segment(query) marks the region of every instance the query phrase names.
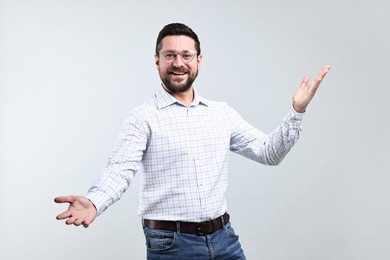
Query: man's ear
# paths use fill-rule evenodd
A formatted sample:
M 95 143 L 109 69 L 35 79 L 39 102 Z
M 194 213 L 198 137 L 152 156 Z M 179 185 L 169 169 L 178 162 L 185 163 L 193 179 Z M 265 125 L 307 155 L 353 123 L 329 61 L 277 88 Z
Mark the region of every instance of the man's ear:
M 200 68 L 202 63 L 202 58 L 203 58 L 202 54 L 198 55 L 197 58 L 198 68 Z
M 159 55 L 155 54 L 155 61 L 156 69 L 159 70 L 159 61 L 160 61 L 158 56 Z

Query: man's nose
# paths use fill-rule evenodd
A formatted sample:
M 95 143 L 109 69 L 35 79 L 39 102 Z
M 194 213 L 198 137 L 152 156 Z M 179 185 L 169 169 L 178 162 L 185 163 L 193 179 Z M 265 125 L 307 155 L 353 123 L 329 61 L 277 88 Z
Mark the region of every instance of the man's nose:
M 180 54 L 177 54 L 173 62 L 174 66 L 178 66 L 179 67 L 184 65 L 184 63 Z

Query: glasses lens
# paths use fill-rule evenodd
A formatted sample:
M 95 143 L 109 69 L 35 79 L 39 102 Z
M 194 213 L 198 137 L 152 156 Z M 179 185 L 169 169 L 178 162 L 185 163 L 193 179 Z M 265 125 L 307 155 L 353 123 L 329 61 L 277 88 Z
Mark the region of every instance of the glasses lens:
M 194 58 L 195 54 L 189 51 L 183 51 L 180 56 L 181 56 L 183 60 L 188 62 L 192 60 Z
M 165 60 L 166 59 L 168 61 L 172 61 L 176 58 L 177 54 L 175 52 L 171 51 L 166 51 L 162 53 L 162 54 Z

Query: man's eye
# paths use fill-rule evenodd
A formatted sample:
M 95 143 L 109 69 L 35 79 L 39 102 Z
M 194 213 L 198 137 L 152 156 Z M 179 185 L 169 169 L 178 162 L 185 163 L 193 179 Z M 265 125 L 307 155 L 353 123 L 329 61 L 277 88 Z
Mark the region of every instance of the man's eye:
M 175 54 L 173 53 L 165 53 L 164 57 L 169 58 L 174 58 L 175 56 Z
M 192 54 L 190 53 L 182 53 L 182 57 L 187 60 L 192 58 Z

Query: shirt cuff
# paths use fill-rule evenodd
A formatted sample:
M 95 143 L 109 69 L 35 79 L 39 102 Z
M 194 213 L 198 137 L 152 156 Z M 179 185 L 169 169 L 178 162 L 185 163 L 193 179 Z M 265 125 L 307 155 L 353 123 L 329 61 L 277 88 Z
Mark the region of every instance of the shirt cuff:
M 108 207 L 104 207 L 104 205 L 103 198 L 96 193 L 93 193 L 89 192 L 86 194 L 86 198 L 90 200 L 93 204 L 95 207 L 97 212 L 97 216 L 98 216 L 105 211 L 104 210 Z
M 306 112 L 301 113 L 296 111 L 293 106 L 292 104 L 291 107 L 291 112 L 296 115 L 303 115 L 301 116 L 305 115 Z

